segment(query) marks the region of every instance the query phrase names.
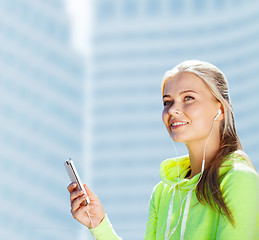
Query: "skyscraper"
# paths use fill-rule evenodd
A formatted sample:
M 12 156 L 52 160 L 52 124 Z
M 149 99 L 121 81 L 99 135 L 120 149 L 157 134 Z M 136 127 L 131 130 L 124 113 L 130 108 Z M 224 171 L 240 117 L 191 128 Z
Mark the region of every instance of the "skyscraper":
M 259 153 L 256 147 L 259 131 L 257 124 L 259 117 L 257 109 L 259 98 L 255 96 L 259 89 L 259 81 L 257 73 L 259 44 L 257 40 L 259 35 L 259 5 L 255 0 L 245 1 L 205 1 L 199 0 L 195 1 L 175 0 L 171 1 L 145 0 L 138 1 L 126 0 L 122 1 L 110 0 L 99 0 L 93 2 L 94 16 L 91 63 L 92 71 L 90 80 L 93 88 L 93 157 L 92 161 L 94 189 L 99 196 L 117 232 L 126 239 L 143 239 L 147 219 L 148 203 L 153 187 L 159 180 L 159 165 L 162 160 L 176 155 L 165 129 L 161 120 L 162 105 L 160 89 L 160 85 L 164 72 L 185 59 L 198 59 L 208 61 L 219 67 L 226 75 L 230 85 L 230 92 L 236 118 L 238 132 L 243 143 L 244 149 L 250 156 L 256 167 L 259 168 L 259 163 L 256 157 Z M 183 146 L 176 144 L 179 154 L 187 153 Z
M 61 0 L 36 1 L 22 0 L 0 0 L 0 147 L 1 151 L 0 184 L 0 239 L 28 240 L 32 239 L 43 240 L 71 239 L 76 237 L 78 226 L 73 223 L 69 211 L 69 199 L 66 187 L 69 183 L 63 164 L 67 157 L 73 157 L 80 167 L 82 161 L 83 135 L 84 82 L 82 58 L 71 50 L 69 45 L 70 39 L 69 26 Z

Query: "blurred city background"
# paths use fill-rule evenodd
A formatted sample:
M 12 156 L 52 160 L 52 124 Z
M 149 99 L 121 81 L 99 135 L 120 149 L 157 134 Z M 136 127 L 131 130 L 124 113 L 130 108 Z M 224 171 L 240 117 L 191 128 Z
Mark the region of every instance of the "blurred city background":
M 237 129 L 245 151 L 259 171 L 259 149 L 258 145 L 259 133 L 259 74 L 259 2 L 254 0 L 82 0 L 0 0 L 0 144 L 1 154 L 0 163 L 0 240 L 44 240 L 93 239 L 85 228 L 75 221 L 70 214 L 69 196 L 66 187 L 70 183 L 63 164 L 68 157 L 73 158 L 83 181 L 99 196 L 117 233 L 126 240 L 140 240 L 144 238 L 148 212 L 148 204 L 153 187 L 159 180 L 159 167 L 162 160 L 176 155 L 161 119 L 162 106 L 160 86 L 164 72 L 185 59 L 198 59 L 208 61 L 219 67 L 225 74 L 229 82 L 231 99 L 234 107 Z M 176 144 L 179 155 L 188 153 L 183 145 Z

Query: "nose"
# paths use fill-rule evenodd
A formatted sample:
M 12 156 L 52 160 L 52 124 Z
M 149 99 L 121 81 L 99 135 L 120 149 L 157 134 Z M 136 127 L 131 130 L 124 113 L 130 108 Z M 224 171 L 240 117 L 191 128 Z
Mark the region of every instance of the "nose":
M 168 114 L 172 116 L 176 116 L 180 114 L 181 114 L 181 110 L 179 106 L 175 105 L 172 105 L 168 110 Z

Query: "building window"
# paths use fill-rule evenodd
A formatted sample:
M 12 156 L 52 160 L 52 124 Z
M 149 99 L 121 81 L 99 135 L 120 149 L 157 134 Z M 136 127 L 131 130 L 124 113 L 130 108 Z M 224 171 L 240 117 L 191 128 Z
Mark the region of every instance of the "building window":
M 184 1 L 182 0 L 173 0 L 168 3 L 169 5 L 170 3 L 169 8 L 171 13 L 173 14 L 177 14 L 177 15 L 181 14 L 184 10 Z
M 128 1 L 124 1 L 123 8 L 123 15 L 127 17 L 129 17 L 136 16 L 138 8 L 138 2 L 135 0 L 126 0 Z
M 149 15 L 157 15 L 159 13 L 161 5 L 161 1 L 159 0 L 149 0 L 147 6 L 147 11 Z
M 97 5 L 97 12 L 96 17 L 97 15 L 97 20 L 102 20 L 100 21 L 111 19 L 115 16 L 115 5 L 114 1 L 108 0 L 104 0 L 106 1 L 100 1 Z
M 200 12 L 205 10 L 206 6 L 206 0 L 194 0 L 193 3 L 193 7 L 195 11 L 196 12 Z

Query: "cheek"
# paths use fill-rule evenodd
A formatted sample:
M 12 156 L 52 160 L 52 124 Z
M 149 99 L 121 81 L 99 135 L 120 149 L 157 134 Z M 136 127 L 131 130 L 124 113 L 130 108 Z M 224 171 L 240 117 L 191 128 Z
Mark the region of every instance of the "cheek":
M 211 126 L 211 120 L 210 115 L 211 107 L 199 106 L 197 104 L 197 106 L 187 109 L 186 108 L 186 113 L 187 117 L 191 120 L 191 122 L 195 128 L 202 130 L 202 129 L 206 129 Z
M 169 115 L 166 109 L 164 109 L 162 113 L 162 119 L 167 130 L 170 135 L 171 133 L 171 131 L 169 125 L 168 127 Z
M 200 106 L 196 105 L 189 105 L 185 106 L 183 111 L 184 111 L 185 116 L 191 120 L 191 122 L 199 120 L 199 118 L 201 118 L 204 112 L 204 111 Z
M 167 112 L 165 108 L 162 113 L 162 119 L 165 125 L 168 123 L 168 119 L 169 117 Z
M 202 106 L 194 106 L 187 109 L 186 109 L 185 113 L 187 117 L 190 121 L 192 129 L 198 133 L 205 131 L 210 128 L 211 124 L 210 122 L 211 122 L 210 118 L 208 118 L 208 109 L 207 109 Z

